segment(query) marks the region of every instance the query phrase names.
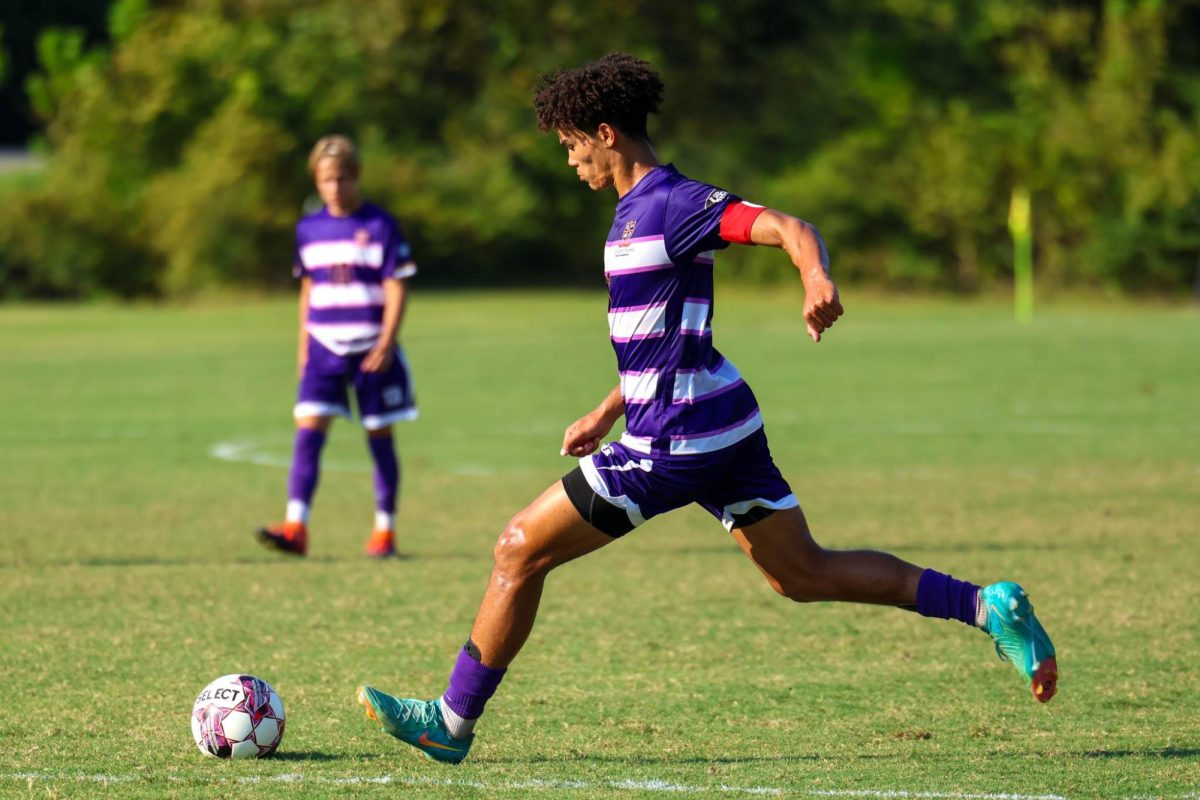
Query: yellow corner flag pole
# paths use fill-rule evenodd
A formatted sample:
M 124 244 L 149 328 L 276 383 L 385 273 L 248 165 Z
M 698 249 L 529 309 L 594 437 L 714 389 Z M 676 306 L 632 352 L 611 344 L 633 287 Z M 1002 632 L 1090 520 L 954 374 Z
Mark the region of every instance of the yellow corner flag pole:
M 1028 189 L 1018 186 L 1013 189 L 1008 222 L 1014 249 L 1013 265 L 1014 275 L 1014 310 L 1015 318 L 1019 323 L 1026 324 L 1031 323 L 1033 312 L 1033 266 L 1031 220 L 1031 202 Z

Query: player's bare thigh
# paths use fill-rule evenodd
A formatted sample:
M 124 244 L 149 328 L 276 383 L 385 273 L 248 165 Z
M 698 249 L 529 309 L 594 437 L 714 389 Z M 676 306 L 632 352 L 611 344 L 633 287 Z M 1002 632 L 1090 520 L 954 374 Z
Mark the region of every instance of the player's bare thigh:
M 333 416 L 308 416 L 296 418 L 295 423 L 297 428 L 315 430 L 319 431 L 322 433 L 327 433 L 332 424 Z
M 802 511 L 798 506 L 776 511 L 760 521 L 745 527 L 732 529 L 731 533 L 743 551 L 755 564 L 776 592 L 789 596 L 789 580 L 795 576 L 811 574 L 821 563 L 823 550 L 813 539 Z
M 731 531 L 735 539 L 779 594 L 797 601 L 845 601 L 891 605 L 910 605 L 915 603 L 917 585 L 922 569 L 887 553 L 870 550 L 826 550 L 814 541 L 800 507 L 778 510 L 758 523 Z
M 380 427 L 367 429 L 367 436 L 370 438 L 387 438 L 392 436 L 393 430 L 391 425 L 387 425 Z
M 585 521 L 567 496 L 561 481 L 556 481 L 536 499 L 511 519 L 497 541 L 495 552 L 497 568 L 507 567 L 519 573 L 531 574 L 545 571 L 596 550 L 612 542 L 613 538 L 597 530 Z

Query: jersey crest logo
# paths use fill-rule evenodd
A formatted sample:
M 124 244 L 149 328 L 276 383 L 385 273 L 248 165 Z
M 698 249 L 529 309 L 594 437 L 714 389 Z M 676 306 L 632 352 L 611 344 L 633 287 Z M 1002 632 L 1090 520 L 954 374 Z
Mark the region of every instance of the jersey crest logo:
M 354 238 L 355 245 L 360 248 L 366 248 L 370 243 L 370 231 L 366 228 L 360 228 L 355 231 Z
M 628 221 L 625 225 L 622 232 L 622 240 L 626 241 L 632 238 L 637 222 L 636 218 Z
M 720 189 L 714 189 L 707 198 L 704 205 L 704 210 L 708 210 L 728 197 L 728 192 Z

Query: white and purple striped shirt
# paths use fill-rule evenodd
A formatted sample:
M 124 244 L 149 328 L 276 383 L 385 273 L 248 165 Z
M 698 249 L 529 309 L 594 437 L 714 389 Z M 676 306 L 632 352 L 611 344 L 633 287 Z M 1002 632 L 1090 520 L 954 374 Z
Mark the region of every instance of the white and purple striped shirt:
M 689 180 L 667 164 L 650 172 L 619 202 L 605 248 L 605 276 L 609 286 L 609 330 L 617 360 L 627 425 L 621 442 L 631 449 L 651 455 L 682 455 L 712 452 L 732 445 L 761 428 L 762 421 L 755 397 L 734 366 L 712 346 L 714 251 L 729 245 L 720 236 L 721 217 L 728 204 L 739 199 L 711 185 Z
M 387 278 L 404 279 L 418 272 L 409 245 L 396 221 L 378 206 L 366 203 L 351 215 L 343 217 L 332 216 L 326 208 L 302 218 L 297 225 L 294 276 L 312 279 L 306 330 L 325 347 L 340 355 L 364 351 L 372 347 L 381 331 L 385 301 L 383 282 Z

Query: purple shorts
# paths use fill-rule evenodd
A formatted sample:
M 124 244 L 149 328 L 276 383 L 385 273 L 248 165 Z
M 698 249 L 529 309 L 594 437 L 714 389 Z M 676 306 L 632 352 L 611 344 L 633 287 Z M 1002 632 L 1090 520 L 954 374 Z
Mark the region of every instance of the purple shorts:
M 798 501 L 772 459 L 764 432 L 761 428 L 735 444 L 711 453 L 684 456 L 648 457 L 617 442 L 606 443 L 594 454 L 580 459 L 579 466 L 590 488 L 602 498 L 624 510 L 635 527 L 654 516 L 694 502 L 713 514 L 729 530 L 749 525 L 776 510 L 798 507 Z
M 368 351 L 339 356 L 310 336 L 308 342 L 308 358 L 299 386 L 294 413 L 295 418 L 315 416 L 339 416 L 350 418 L 349 387 L 353 385 L 362 426 L 369 430 L 380 429 L 398 421 L 415 419 L 418 414 L 407 362 L 403 351 L 398 345 L 390 369 L 380 373 L 361 372 L 360 366 Z

